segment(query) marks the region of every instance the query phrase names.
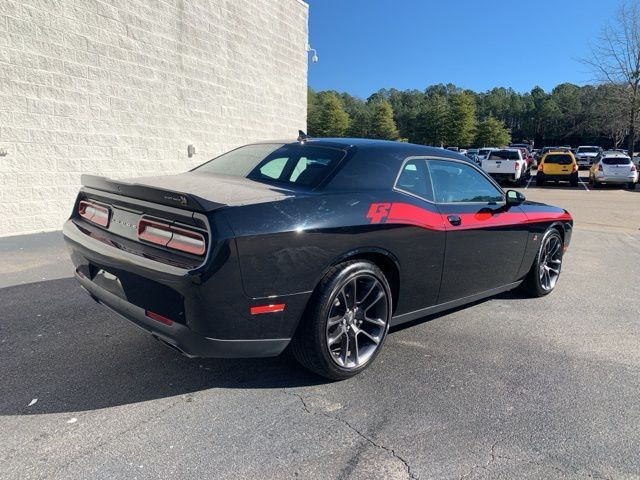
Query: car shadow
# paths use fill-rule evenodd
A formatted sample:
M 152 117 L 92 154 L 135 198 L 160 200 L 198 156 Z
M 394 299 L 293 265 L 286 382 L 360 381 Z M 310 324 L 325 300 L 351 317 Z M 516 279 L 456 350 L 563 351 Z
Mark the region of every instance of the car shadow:
M 156 341 L 152 337 L 91 300 L 73 279 L 61 279 L 0 289 L 0 357 L 3 373 L 0 377 L 0 415 L 42 414 L 91 410 L 186 394 L 213 388 L 261 389 L 315 385 L 328 382 L 304 370 L 286 355 L 263 359 L 189 359 Z M 28 406 L 33 399 L 38 399 L 34 405 Z
M 32 415 L 93 410 L 175 396 L 216 388 L 271 389 L 318 385 L 329 381 L 303 370 L 287 353 L 275 358 L 243 359 L 190 359 L 165 346 L 131 324 L 90 299 L 73 279 L 61 279 L 16 286 L 0 289 L 0 360 L 3 366 L 3 374 L 0 378 L 0 415 Z M 391 329 L 398 331 L 483 302 L 489 299 L 426 317 Z M 515 299 L 525 298 L 517 293 L 509 292 L 492 298 Z M 37 403 L 28 406 L 36 398 Z
M 390 330 L 391 333 L 396 332 L 422 324 L 441 317 L 447 315 L 470 308 L 474 306 L 482 304 L 491 300 L 499 299 L 506 300 L 517 300 L 530 299 L 531 297 L 516 290 L 504 292 L 500 294 L 486 298 L 470 303 L 443 311 L 436 314 L 425 316 L 397 326 L 392 327 Z

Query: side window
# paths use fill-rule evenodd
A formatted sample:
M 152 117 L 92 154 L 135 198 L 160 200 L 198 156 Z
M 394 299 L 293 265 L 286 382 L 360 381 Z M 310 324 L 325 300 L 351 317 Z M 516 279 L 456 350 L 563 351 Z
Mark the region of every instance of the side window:
M 476 202 L 499 202 L 503 200 L 502 192 L 480 173 L 470 166 L 460 162 L 453 162 L 441 160 L 430 160 L 428 163 L 434 190 L 436 202 L 441 203 Z
M 415 195 L 432 202 L 434 201 L 433 190 L 426 162 L 424 159 L 416 159 L 408 161 L 404 164 L 396 182 L 395 188 Z
M 280 179 L 284 169 L 289 159 L 286 157 L 279 158 L 275 158 L 269 161 L 262 166 L 259 171 L 262 176 L 267 177 L 273 179 Z

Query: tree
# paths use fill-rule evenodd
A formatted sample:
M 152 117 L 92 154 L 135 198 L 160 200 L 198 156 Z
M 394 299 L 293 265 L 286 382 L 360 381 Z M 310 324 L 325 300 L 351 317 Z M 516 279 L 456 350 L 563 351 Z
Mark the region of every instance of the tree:
M 501 146 L 508 145 L 511 141 L 511 135 L 509 130 L 504 125 L 504 123 L 490 116 L 478 125 L 475 143 L 478 146 Z
M 387 101 L 381 101 L 376 105 L 371 127 L 371 137 L 373 138 L 391 140 L 397 140 L 399 137 L 399 133 L 393 117 L 393 110 L 390 103 Z
M 592 46 L 590 58 L 584 60 L 594 71 L 601 82 L 616 85 L 625 85 L 628 101 L 627 115 L 629 128 L 628 139 L 628 146 L 629 154 L 633 156 L 636 137 L 636 125 L 639 107 L 640 95 L 640 5 L 638 0 L 626 0 L 621 4 L 614 18 L 602 31 L 596 45 Z
M 627 109 L 627 94 L 625 86 L 604 84 L 600 86 L 596 91 L 588 113 L 589 120 L 589 125 L 593 134 L 603 134 L 610 140 L 615 148 L 619 148 L 627 137 L 629 133 L 629 123 L 627 117 L 619 114 Z
M 313 122 L 313 130 L 309 133 L 314 136 L 331 137 L 339 137 L 343 136 L 347 133 L 349 126 L 349 116 L 344 110 L 341 101 L 335 92 L 323 92 L 320 101 L 320 105 L 318 109 L 317 119 Z
M 416 118 L 415 134 L 417 142 L 429 145 L 439 146 L 443 146 L 447 139 L 448 105 L 446 98 L 441 93 L 435 93 L 428 95 L 424 106 Z
M 450 95 L 447 136 L 447 141 L 450 145 L 454 145 L 462 147 L 471 145 L 474 140 L 475 136 L 476 108 L 475 98 L 471 92 L 467 91 Z

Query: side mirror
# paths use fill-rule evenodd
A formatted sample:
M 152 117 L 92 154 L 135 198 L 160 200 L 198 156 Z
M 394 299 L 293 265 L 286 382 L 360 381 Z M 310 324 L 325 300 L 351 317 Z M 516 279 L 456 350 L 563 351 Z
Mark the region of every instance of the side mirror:
M 507 206 L 516 206 L 521 204 L 527 199 L 523 193 L 513 190 L 508 190 L 506 193 L 506 202 Z

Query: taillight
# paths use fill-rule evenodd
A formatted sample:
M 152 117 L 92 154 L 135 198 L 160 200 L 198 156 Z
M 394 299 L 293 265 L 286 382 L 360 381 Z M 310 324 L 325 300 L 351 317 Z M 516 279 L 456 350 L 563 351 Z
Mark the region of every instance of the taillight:
M 206 250 L 206 244 L 205 237 L 201 233 L 150 219 L 142 218 L 138 223 L 138 238 L 145 241 L 177 250 L 197 255 L 203 255 Z
M 578 171 L 578 165 L 574 163 L 572 169 L 573 173 L 574 172 Z
M 544 164 L 542 163 L 541 162 L 538 166 L 538 172 L 543 172 L 544 168 Z
M 632 163 L 630 171 L 632 172 L 636 172 L 636 170 L 637 170 L 635 165 L 633 164 Z
M 78 203 L 78 214 L 83 218 L 92 223 L 105 227 L 109 226 L 110 216 L 110 209 L 106 206 L 98 204 L 97 203 L 83 200 Z
M 598 171 L 602 172 L 603 171 L 603 167 L 602 164 L 599 164 L 598 167 Z
M 516 171 L 518 171 L 520 167 L 519 162 L 515 161 L 517 162 L 514 162 L 515 167 L 514 167 Z

